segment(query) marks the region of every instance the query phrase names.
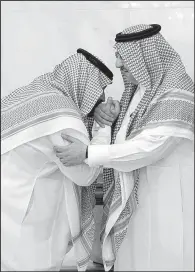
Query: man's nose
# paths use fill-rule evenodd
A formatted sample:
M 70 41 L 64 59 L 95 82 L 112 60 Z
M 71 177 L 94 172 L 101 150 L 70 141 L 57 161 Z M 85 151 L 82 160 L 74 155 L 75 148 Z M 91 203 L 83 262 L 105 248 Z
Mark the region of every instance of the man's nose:
M 99 99 L 100 100 L 103 102 L 105 102 L 105 92 L 103 90 L 103 92 Z
M 116 68 L 121 68 L 123 65 L 123 63 L 121 59 L 120 58 L 116 58 L 116 60 L 115 64 Z

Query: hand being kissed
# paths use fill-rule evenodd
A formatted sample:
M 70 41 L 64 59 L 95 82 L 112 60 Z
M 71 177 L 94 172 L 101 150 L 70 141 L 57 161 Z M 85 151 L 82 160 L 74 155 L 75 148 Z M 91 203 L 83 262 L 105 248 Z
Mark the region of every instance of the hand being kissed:
M 72 166 L 81 164 L 85 159 L 86 157 L 86 153 L 87 145 L 86 145 L 79 140 L 67 135 L 62 134 L 62 139 L 67 140 L 70 144 L 66 146 L 55 146 L 54 149 L 56 155 L 65 166 Z M 98 124 L 102 127 L 106 125 L 111 126 L 118 116 L 120 112 L 120 105 L 118 101 L 114 100 L 110 97 L 109 96 L 106 103 L 102 103 L 98 105 L 95 109 L 94 114 L 94 118 Z
M 102 127 L 104 127 L 106 126 L 104 125 L 111 126 L 118 116 L 120 112 L 120 105 L 119 101 L 111 99 L 113 98 L 109 96 L 106 103 L 102 103 L 97 106 L 94 111 L 94 118 L 97 123 Z

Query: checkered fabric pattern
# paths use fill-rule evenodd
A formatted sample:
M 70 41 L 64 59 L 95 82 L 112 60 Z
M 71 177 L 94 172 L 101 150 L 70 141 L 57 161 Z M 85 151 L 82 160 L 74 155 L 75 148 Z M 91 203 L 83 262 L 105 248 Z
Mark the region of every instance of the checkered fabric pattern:
M 116 43 L 115 48 L 128 67 L 134 77 L 146 90 L 140 102 L 135 110 L 131 115 L 126 134 L 126 139 L 130 139 L 148 127 L 155 127 L 163 125 L 176 126 L 194 131 L 194 103 L 193 98 L 194 88 L 194 84 L 191 79 L 187 74 L 184 66 L 179 55 L 169 44 L 159 32 L 154 36 L 131 42 L 124 42 Z M 109 249 L 112 256 L 111 260 L 103 256 L 104 262 L 111 267 L 114 263 L 117 252 L 126 234 L 130 219 L 138 204 L 139 173 L 140 169 L 134 170 L 134 187 L 130 196 L 123 210 L 112 227 L 110 233 L 105 233 L 105 228 L 109 221 L 110 216 L 118 209 L 120 209 L 122 202 L 120 182 L 120 178 L 114 180 L 114 169 L 104 169 L 103 175 L 104 181 L 103 185 L 104 199 L 104 210 L 101 235 L 102 243 L 109 238 L 113 242 Z M 111 143 L 114 144 L 118 132 L 120 128 L 126 112 L 137 87 L 136 85 L 124 81 L 125 87 L 120 103 L 121 107 L 121 111 L 116 122 L 112 125 L 112 139 Z M 148 25 L 136 25 L 126 29 L 121 33 L 128 34 L 138 32 L 152 27 Z
M 77 112 L 76 117 L 82 119 L 88 131 L 90 140 L 92 136 L 91 134 L 93 123 L 93 118 L 86 116 L 92 109 L 103 92 L 103 88 L 111 83 L 110 79 L 81 54 L 77 53 L 72 55 L 56 66 L 53 72 L 42 75 L 34 80 L 28 85 L 17 89 L 1 100 L 1 133 L 2 139 L 14 134 L 22 129 L 26 129 L 30 125 L 38 123 L 40 117 L 47 121 L 52 114 L 67 115 L 66 108 L 74 117 L 74 112 Z M 74 246 L 82 245 L 82 252 L 85 251 L 85 258 L 77 261 L 78 268 L 85 267 L 90 258 L 94 238 L 95 226 L 93 212 L 93 208 L 95 204 L 95 182 L 92 186 L 82 187 L 74 184 L 74 188 L 77 200 L 79 206 L 81 222 L 81 231 L 74 237 L 72 237 L 72 242 Z

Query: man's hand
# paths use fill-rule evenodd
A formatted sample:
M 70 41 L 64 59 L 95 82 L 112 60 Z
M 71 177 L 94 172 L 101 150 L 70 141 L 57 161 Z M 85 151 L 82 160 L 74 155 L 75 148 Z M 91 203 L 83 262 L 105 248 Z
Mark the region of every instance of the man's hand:
M 97 106 L 94 111 L 94 118 L 97 123 L 102 127 L 105 127 L 105 125 L 111 126 L 118 116 L 120 112 L 120 105 L 118 101 L 117 100 L 113 100 L 110 96 L 109 98 L 108 96 L 107 103 L 102 103 Z
M 82 164 L 86 157 L 86 152 L 87 146 L 77 139 L 76 139 L 73 137 L 62 134 L 62 138 L 70 142 L 70 144 L 66 146 L 55 146 L 54 149 L 56 155 L 65 166 L 70 166 Z

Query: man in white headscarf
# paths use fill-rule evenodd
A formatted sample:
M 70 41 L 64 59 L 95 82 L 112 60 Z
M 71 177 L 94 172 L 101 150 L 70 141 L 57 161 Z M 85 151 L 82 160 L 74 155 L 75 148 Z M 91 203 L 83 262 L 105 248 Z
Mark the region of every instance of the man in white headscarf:
M 194 118 L 194 85 L 187 73 L 179 55 L 169 44 L 160 33 L 161 27 L 157 25 L 135 25 L 116 35 L 116 66 L 121 69 L 125 87 L 120 103 L 121 111 L 117 120 L 112 127 L 111 145 L 93 145 L 93 139 L 88 147 L 88 165 L 92 167 L 101 165 L 105 167 L 104 172 L 104 210 L 102 232 L 102 253 L 105 270 L 107 271 L 114 265 L 114 271 L 194 271 L 194 180 L 193 176 L 194 166 L 193 160 Z M 100 104 L 96 109 L 94 115 L 96 121 L 104 124 L 104 107 Z M 65 147 L 65 152 L 71 152 L 73 145 Z M 73 158 L 69 158 L 74 165 L 75 152 Z M 108 137 L 110 128 L 106 126 Z
M 37 78 L 30 84 L 14 91 L 1 100 L 1 228 L 1 270 L 8 271 L 49 271 L 60 270 L 62 262 L 67 251 L 73 246 L 78 270 L 85 270 L 89 261 L 94 237 L 94 223 L 93 210 L 95 198 L 94 191 L 95 185 L 91 185 L 96 179 L 100 171 L 100 167 L 90 167 L 85 163 L 69 168 L 65 167 L 55 155 L 54 149 L 55 145 L 67 146 L 68 142 L 62 140 L 61 133 L 65 133 L 74 137 L 87 145 L 90 143 L 93 121 L 93 110 L 101 100 L 107 85 L 112 83 L 113 74 L 99 59 L 82 49 L 78 49 L 76 54 L 72 55 L 56 66 L 53 72 L 45 74 Z M 86 150 L 82 150 L 80 156 L 86 159 Z M 110 101 L 105 105 L 109 109 L 111 105 Z

